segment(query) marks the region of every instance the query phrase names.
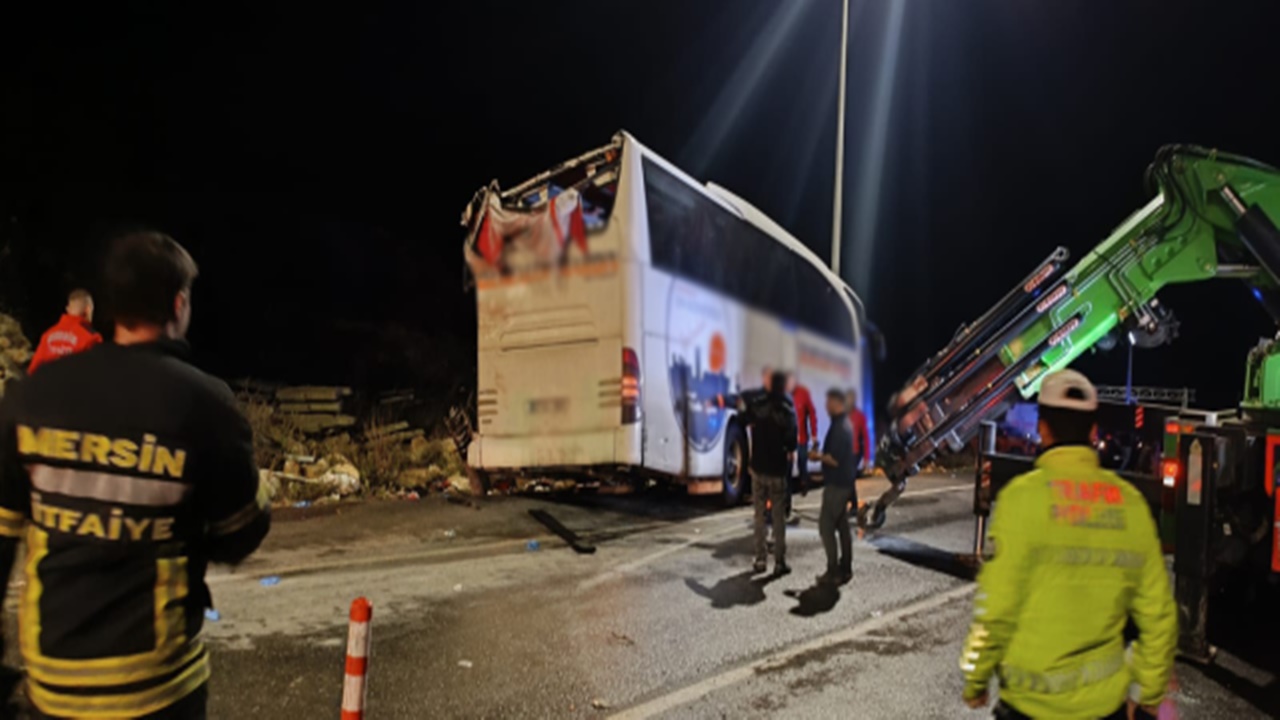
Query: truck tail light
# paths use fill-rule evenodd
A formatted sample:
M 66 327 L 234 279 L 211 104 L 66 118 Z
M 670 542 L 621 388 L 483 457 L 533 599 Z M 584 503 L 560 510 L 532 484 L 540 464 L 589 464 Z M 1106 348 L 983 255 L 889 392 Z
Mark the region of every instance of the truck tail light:
M 639 358 L 635 350 L 631 348 L 623 348 L 622 362 L 621 398 L 622 402 L 621 419 L 622 424 L 633 424 L 639 421 L 641 414 L 641 378 Z
M 1162 467 L 1163 483 L 1165 487 L 1174 487 L 1181 470 L 1180 462 L 1175 459 L 1163 460 Z

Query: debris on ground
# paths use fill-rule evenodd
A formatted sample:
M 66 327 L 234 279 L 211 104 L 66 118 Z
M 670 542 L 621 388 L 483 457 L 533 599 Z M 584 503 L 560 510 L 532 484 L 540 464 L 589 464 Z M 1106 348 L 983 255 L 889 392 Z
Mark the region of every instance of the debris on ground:
M 455 539 L 457 534 L 455 529 L 447 529 L 443 531 L 444 538 L 448 539 Z
M 270 587 L 278 585 L 281 581 L 281 577 L 277 575 L 265 576 L 260 580 L 260 584 L 265 587 Z
M 461 592 L 463 588 L 463 584 L 456 584 L 452 589 L 456 592 Z
M 599 710 L 603 710 L 610 709 L 610 705 L 602 699 L 597 698 L 592 700 L 591 704 L 593 708 Z
M 567 528 L 549 513 L 541 509 L 529 509 L 530 515 L 568 543 L 575 551 L 581 554 L 593 554 L 596 550 L 595 546 L 585 542 L 575 533 Z
M 459 488 L 450 478 L 465 477 L 462 457 L 452 436 L 428 437 L 423 425 L 430 422 L 422 413 L 412 391 L 399 391 L 374 399 L 354 393 L 351 388 L 315 386 L 291 387 L 251 381 L 235 382 L 239 402 L 254 431 L 254 443 L 262 490 L 274 501 L 288 504 L 298 501 L 321 502 L 333 497 L 341 499 L 372 490 L 394 496 L 400 490 L 413 490 L 418 498 L 427 493 L 451 489 L 457 492 L 470 491 L 470 482 Z
M 535 539 L 531 539 L 527 541 L 526 546 L 527 551 L 539 551 L 541 548 L 540 542 Z
M 465 659 L 458 662 L 458 666 L 465 669 L 471 669 L 474 665 L 472 661 L 466 660 Z
M 205 608 L 204 615 L 205 619 L 211 622 L 218 622 L 221 618 L 220 612 L 218 610 L 211 608 Z
M 611 634 L 612 643 L 625 646 L 633 646 L 636 644 L 635 640 L 625 634 L 614 631 Z

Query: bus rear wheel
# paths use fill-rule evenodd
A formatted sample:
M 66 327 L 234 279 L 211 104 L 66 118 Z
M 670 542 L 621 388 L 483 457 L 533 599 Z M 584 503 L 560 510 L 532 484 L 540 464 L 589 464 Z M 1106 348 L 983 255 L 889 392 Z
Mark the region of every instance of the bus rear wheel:
M 726 432 L 725 449 L 722 472 L 723 478 L 723 499 L 726 506 L 733 507 L 742 503 L 747 495 L 749 486 L 747 442 L 745 434 L 737 424 L 731 424 Z

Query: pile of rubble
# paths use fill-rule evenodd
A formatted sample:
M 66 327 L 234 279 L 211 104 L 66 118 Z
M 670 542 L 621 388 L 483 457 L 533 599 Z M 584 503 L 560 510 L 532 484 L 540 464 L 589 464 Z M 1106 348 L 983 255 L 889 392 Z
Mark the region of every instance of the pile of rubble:
M 233 384 L 238 393 L 244 398 L 266 406 L 284 423 L 303 435 L 321 435 L 354 427 L 357 423 L 354 395 L 350 387 L 314 386 L 285 386 L 241 379 Z
M 450 439 L 431 439 L 420 426 L 428 421 L 412 391 L 402 391 L 371 398 L 353 394 L 349 388 L 312 386 L 294 387 L 242 381 L 234 383 L 255 435 L 255 448 L 264 486 L 278 501 L 303 503 L 340 498 L 365 491 L 418 496 L 426 492 L 448 490 L 464 472 L 456 446 Z
M 321 498 L 336 499 L 356 493 L 362 489 L 362 474 L 355 464 L 345 457 L 336 453 L 325 457 L 318 457 L 314 455 L 286 455 L 282 469 L 278 471 L 262 470 L 263 480 L 273 498 L 286 497 L 304 501 L 316 500 Z

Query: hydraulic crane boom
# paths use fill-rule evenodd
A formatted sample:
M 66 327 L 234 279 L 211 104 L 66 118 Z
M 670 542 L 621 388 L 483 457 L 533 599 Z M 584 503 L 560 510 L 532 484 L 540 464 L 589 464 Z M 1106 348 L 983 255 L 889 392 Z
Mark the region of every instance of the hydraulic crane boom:
M 1063 368 L 1114 330 L 1127 332 L 1129 341 L 1146 348 L 1170 341 L 1178 328 L 1171 312 L 1158 302 L 1155 295 L 1163 286 L 1225 277 L 1242 279 L 1276 320 L 1280 323 L 1280 234 L 1270 218 L 1280 218 L 1280 170 L 1249 159 L 1192 146 L 1165 146 L 1158 153 L 1147 174 L 1158 195 L 1068 270 L 1068 252 L 1060 247 L 982 317 L 960 329 L 950 344 L 916 371 L 889 403 L 890 424 L 879 445 L 878 460 L 894 486 L 859 518 L 868 527 L 883 525 L 885 508 L 902 492 L 906 479 L 934 456 L 963 449 L 984 421 L 998 417 L 1019 398 L 1032 398 L 1045 374 Z M 1280 363 L 1266 360 L 1279 355 L 1269 344 L 1251 356 L 1243 408 L 1255 412 L 1280 411 Z M 1277 378 L 1264 376 L 1274 366 Z

